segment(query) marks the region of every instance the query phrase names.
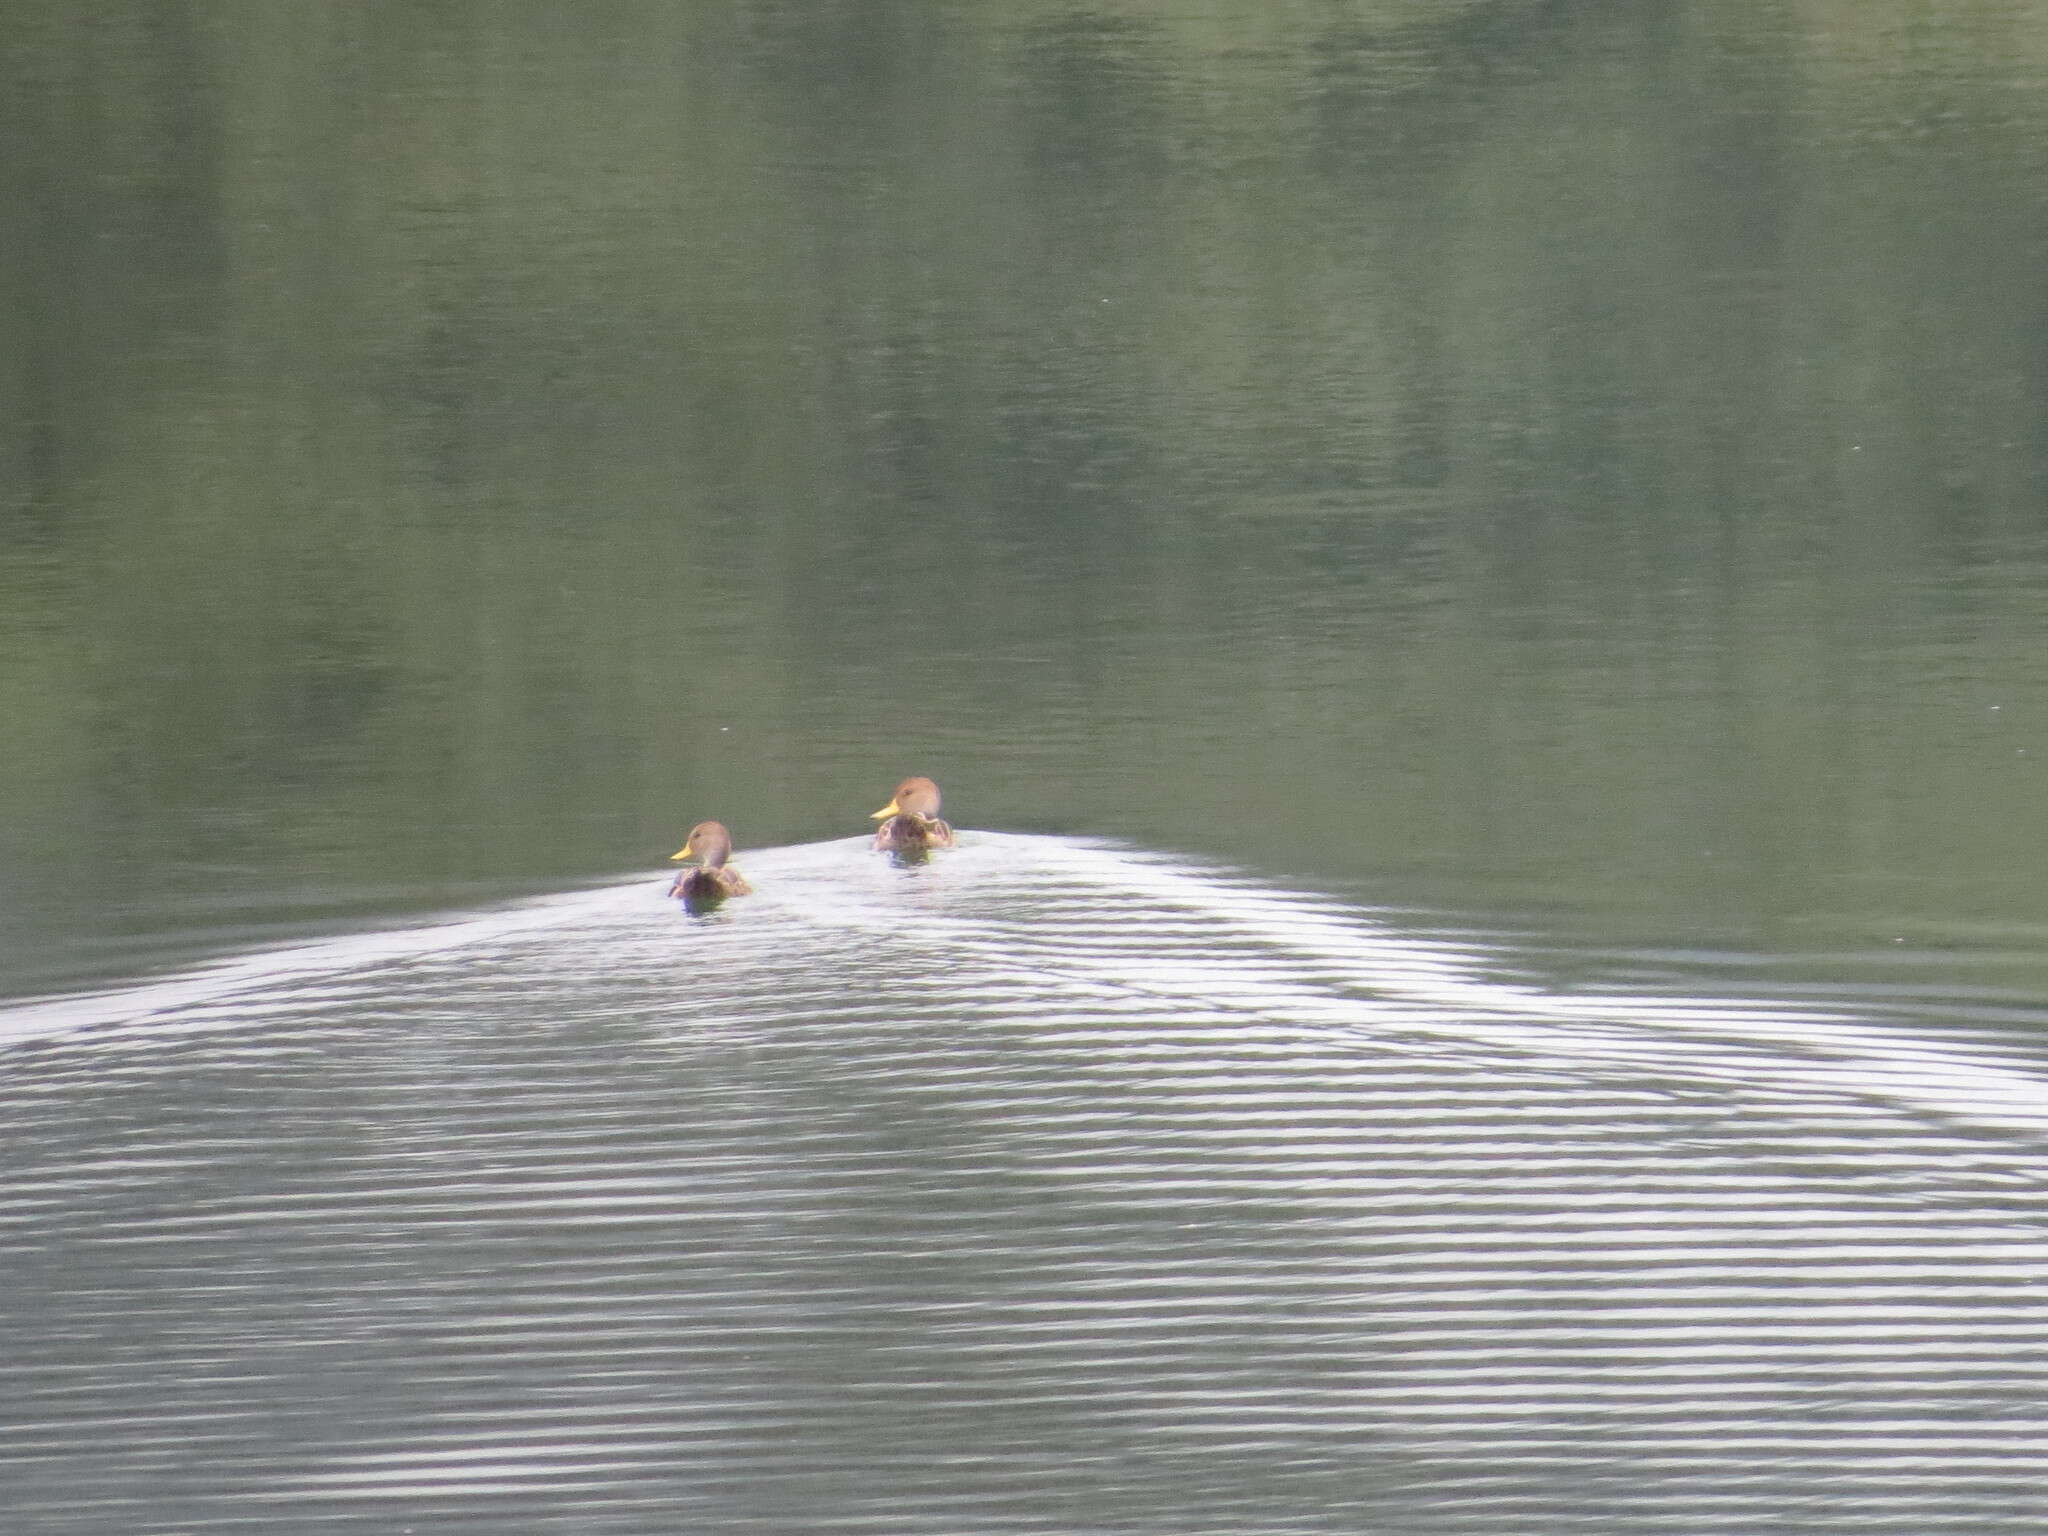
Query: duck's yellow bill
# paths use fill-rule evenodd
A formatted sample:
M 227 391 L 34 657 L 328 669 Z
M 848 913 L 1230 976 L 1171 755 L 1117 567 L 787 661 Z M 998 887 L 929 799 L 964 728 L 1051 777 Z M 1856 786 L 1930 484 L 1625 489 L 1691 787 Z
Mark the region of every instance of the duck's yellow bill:
M 690 847 L 686 846 L 674 854 L 670 856 L 671 861 L 683 861 L 688 859 L 691 854 Z
M 899 808 L 893 797 L 891 802 L 880 810 L 871 814 L 871 819 L 879 820 L 900 814 Z

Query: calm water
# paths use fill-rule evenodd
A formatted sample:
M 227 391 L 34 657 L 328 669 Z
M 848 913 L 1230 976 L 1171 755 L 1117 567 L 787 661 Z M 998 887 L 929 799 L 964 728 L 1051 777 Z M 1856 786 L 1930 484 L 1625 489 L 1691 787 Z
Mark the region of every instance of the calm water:
M 20 3 L 0 60 L 0 1066 L 0 1488 L 19 1530 L 1391 1531 L 2036 1530 L 2048 1519 L 2048 883 L 2038 874 L 2048 817 L 2048 33 L 2032 4 L 803 4 L 174 7 Z M 898 870 L 851 838 L 907 771 L 937 776 L 965 844 L 925 869 Z M 732 824 L 758 896 L 695 920 L 661 899 L 661 859 L 708 815 Z

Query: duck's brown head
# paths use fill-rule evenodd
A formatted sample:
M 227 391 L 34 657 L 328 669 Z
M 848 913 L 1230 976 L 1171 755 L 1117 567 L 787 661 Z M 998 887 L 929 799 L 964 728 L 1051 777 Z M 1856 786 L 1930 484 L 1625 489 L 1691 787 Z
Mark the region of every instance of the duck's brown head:
M 904 779 L 896 788 L 889 804 L 873 814 L 871 819 L 882 820 L 901 814 L 909 814 L 925 820 L 935 819 L 938 815 L 941 802 L 940 791 L 934 781 L 927 777 L 918 776 Z
M 729 832 L 723 824 L 715 821 L 705 821 L 693 827 L 688 835 L 684 847 L 671 857 L 673 861 L 685 861 L 694 857 L 706 868 L 717 868 L 723 866 L 731 854 L 732 844 Z

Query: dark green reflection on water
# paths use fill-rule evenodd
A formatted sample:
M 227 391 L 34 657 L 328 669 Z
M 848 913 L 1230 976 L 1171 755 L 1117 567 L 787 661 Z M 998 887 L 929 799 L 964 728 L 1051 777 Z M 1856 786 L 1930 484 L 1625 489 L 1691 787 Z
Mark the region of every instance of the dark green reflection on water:
M 1604 7 L 617 6 L 570 24 L 557 9 L 25 7 L 5 58 L 6 395 L 0 421 L 1 986 L 136 969 L 152 952 L 654 866 L 690 821 L 715 813 L 749 846 L 849 833 L 902 772 L 933 772 L 964 824 L 1114 833 L 1406 902 L 1515 915 L 1616 945 L 1675 935 L 1797 950 L 1948 942 L 2040 986 L 2043 687 L 2044 46 L 2017 10 L 1868 6 L 1853 21 L 1730 0 L 1667 17 Z

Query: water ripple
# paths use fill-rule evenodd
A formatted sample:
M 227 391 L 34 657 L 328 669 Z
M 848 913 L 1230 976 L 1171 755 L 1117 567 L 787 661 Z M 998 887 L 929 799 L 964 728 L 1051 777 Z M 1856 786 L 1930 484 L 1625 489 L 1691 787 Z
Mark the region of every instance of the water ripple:
M 697 921 L 644 880 L 407 931 L 256 954 L 189 976 L 0 1012 L 4 1397 L 12 1529 L 492 1530 L 1659 1531 L 2039 1529 L 2048 1452 L 2048 1206 L 2039 1163 L 2048 1092 L 2023 1036 L 1946 1032 L 1821 1004 L 1542 992 L 1482 948 L 1416 940 L 1366 914 L 1231 875 L 1095 843 L 975 834 L 950 858 L 900 871 L 849 842 L 749 854 L 759 896 Z

